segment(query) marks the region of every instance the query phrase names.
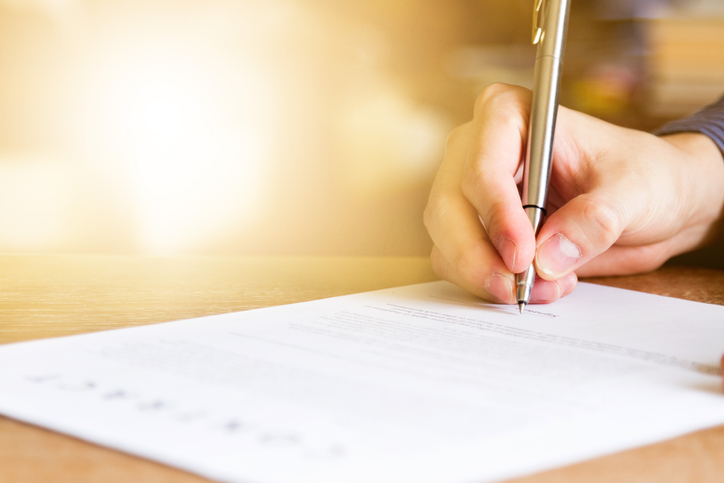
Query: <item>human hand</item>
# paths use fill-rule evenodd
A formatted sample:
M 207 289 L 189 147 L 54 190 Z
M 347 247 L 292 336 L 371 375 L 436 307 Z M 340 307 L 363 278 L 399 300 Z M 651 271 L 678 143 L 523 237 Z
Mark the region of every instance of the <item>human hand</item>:
M 518 186 L 521 182 L 531 95 L 527 89 L 500 84 L 488 85 L 476 102 L 473 121 L 454 129 L 448 140 L 445 157 L 435 180 L 425 212 L 425 223 L 434 245 L 431 257 L 436 274 L 492 302 L 515 303 L 514 274 L 524 271 L 534 260 L 538 277 L 531 296 L 531 303 L 549 303 L 575 290 L 578 276 L 623 275 L 654 270 L 671 257 L 699 247 L 715 236 L 724 210 L 724 160 L 714 142 L 702 134 L 686 133 L 663 137 L 619 127 L 561 106 L 558 113 L 546 220 L 536 238 L 522 207 Z

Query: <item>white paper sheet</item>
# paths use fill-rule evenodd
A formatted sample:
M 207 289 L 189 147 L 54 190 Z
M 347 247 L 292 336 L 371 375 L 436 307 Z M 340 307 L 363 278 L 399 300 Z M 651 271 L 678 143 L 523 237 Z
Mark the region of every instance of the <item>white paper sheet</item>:
M 515 307 L 486 304 L 444 281 L 311 302 L 164 324 L 0 347 L 0 413 L 227 482 L 474 482 L 493 481 L 547 469 L 723 423 L 724 409 L 718 361 L 724 349 L 724 307 L 691 302 L 582 283 L 573 295 L 548 306 L 533 306 L 521 317 Z

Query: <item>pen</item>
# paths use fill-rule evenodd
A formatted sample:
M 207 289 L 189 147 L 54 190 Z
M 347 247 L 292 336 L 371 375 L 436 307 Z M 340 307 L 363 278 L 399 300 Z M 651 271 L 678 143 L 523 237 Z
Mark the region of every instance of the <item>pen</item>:
M 535 64 L 534 81 L 527 148 L 524 169 L 522 197 L 523 207 L 531 223 L 536 237 L 546 213 L 546 200 L 551 168 L 551 159 L 558 104 L 558 97 L 561 81 L 562 62 L 570 5 L 570 0 L 534 0 L 533 29 L 533 43 L 538 45 Z M 535 278 L 535 269 L 532 264 L 523 272 L 516 275 L 516 294 L 521 315 L 529 301 Z

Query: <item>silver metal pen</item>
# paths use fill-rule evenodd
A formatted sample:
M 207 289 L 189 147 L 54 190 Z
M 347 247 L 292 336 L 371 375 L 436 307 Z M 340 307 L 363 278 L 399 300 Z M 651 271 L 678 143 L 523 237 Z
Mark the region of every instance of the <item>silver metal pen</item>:
M 523 207 L 531 223 L 536 237 L 546 213 L 546 201 L 551 169 L 551 158 L 558 106 L 558 94 L 560 89 L 562 65 L 570 6 L 570 0 L 534 0 L 533 43 L 538 44 L 535 65 L 534 82 L 527 148 L 524 170 L 522 198 Z M 532 265 L 523 272 L 516 275 L 516 295 L 521 315 L 529 301 L 535 278 L 535 269 Z

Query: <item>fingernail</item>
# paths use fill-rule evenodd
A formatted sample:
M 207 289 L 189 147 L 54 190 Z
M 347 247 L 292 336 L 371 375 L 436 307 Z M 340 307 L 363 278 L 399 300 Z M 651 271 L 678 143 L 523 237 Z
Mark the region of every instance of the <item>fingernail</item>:
M 550 303 L 560 298 L 562 294 L 558 282 L 548 281 L 538 278 L 532 288 L 530 301 L 538 303 Z
M 503 236 L 499 238 L 497 246 L 498 252 L 508 268 L 512 271 L 514 271 L 514 267 L 517 255 L 517 245 L 508 237 Z
M 504 303 L 512 303 L 513 295 L 513 286 L 510 280 L 506 276 L 495 273 L 488 278 L 485 287 L 487 291 Z
M 561 234 L 556 234 L 544 242 L 538 247 L 536 255 L 536 263 L 539 270 L 553 277 L 558 277 L 564 273 L 569 269 L 581 258 L 582 254 L 580 248 Z

